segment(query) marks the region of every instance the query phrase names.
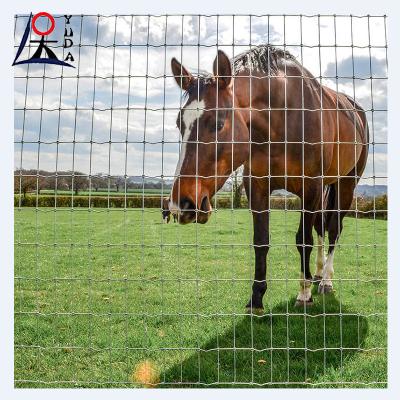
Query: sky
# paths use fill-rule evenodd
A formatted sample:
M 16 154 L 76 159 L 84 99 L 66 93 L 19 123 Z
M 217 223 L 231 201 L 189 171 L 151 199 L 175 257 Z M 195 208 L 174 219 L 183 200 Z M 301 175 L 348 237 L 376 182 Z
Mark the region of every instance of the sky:
M 359 18 L 342 17 L 256 16 L 107 16 L 72 16 L 67 26 L 63 16 L 55 16 L 55 31 L 47 38 L 59 40 L 50 46 L 59 58 L 66 54 L 62 46 L 65 27 L 73 29 L 73 46 L 69 49 L 74 57 L 75 69 L 48 65 L 15 66 L 15 168 L 81 171 L 85 173 L 152 177 L 173 176 L 179 156 L 180 134 L 176 126 L 176 117 L 182 101 L 181 91 L 171 75 L 170 60 L 174 56 L 192 71 L 203 70 L 211 71 L 217 47 L 232 56 L 257 45 L 268 43 L 289 51 L 325 85 L 346 93 L 355 98 L 367 111 L 371 135 L 370 154 L 361 184 L 386 184 L 387 166 L 387 65 L 385 23 L 383 17 Z M 28 16 L 18 16 L 15 21 L 15 46 L 18 47 L 28 20 Z M 24 49 L 19 59 L 28 58 L 38 45 L 32 44 Z M 45 31 L 49 21 L 40 17 L 36 26 Z M 40 38 L 31 32 L 31 40 Z

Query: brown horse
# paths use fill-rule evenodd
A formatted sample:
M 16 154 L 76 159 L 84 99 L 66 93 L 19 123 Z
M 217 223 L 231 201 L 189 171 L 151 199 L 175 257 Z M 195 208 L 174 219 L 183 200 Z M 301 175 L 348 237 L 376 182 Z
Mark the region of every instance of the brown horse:
M 269 248 L 269 197 L 272 190 L 284 188 L 300 197 L 302 206 L 301 215 L 296 241 L 301 260 L 300 290 L 295 305 L 312 305 L 311 283 L 319 284 L 318 293 L 332 292 L 333 262 L 335 246 L 342 230 L 342 221 L 352 202 L 354 189 L 364 170 L 368 154 L 368 126 L 365 113 L 355 101 L 343 94 L 324 86 L 289 53 L 265 44 L 233 58 L 232 63 L 224 52 L 219 51 L 213 65 L 213 74 L 194 76 L 175 59 L 171 61 L 172 71 L 178 84 L 186 94 L 186 103 L 179 113 L 177 123 L 182 135 L 182 146 L 170 198 L 169 209 L 178 215 L 180 224 L 192 222 L 206 223 L 212 211 L 210 200 L 238 166 L 244 165 L 244 185 L 253 216 L 255 261 L 255 274 L 251 298 L 246 307 L 249 312 L 260 313 L 263 308 L 262 298 L 266 290 L 266 258 Z M 313 280 L 309 267 L 313 241 L 312 230 L 314 226 L 318 235 L 318 250 L 316 272 Z M 326 230 L 329 240 L 328 256 L 325 260 L 323 245 Z
M 162 201 L 162 216 L 163 222 L 168 223 L 170 222 L 171 213 L 169 209 L 169 198 L 163 198 Z M 177 215 L 175 214 L 173 214 L 173 219 L 174 223 L 175 223 L 177 219 Z

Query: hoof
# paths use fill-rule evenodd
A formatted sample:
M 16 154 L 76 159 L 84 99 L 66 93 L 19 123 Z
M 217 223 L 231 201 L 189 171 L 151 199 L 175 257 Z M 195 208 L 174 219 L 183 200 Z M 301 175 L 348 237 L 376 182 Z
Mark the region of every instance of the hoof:
M 314 275 L 316 276 L 314 276 L 312 281 L 315 286 L 318 286 L 320 283 L 322 279 L 322 276 Z
M 252 308 L 247 306 L 245 309 L 246 314 L 261 316 L 265 315 L 264 314 L 264 309 L 262 308 Z
M 318 287 L 318 293 L 321 294 L 327 294 L 332 292 L 333 290 L 333 286 L 331 285 L 324 284 L 320 284 Z
M 295 307 L 304 307 L 304 305 L 308 306 L 312 306 L 314 303 L 313 304 L 313 299 L 314 298 L 310 297 L 311 298 L 305 301 L 303 300 L 299 300 L 297 299 L 295 303 Z

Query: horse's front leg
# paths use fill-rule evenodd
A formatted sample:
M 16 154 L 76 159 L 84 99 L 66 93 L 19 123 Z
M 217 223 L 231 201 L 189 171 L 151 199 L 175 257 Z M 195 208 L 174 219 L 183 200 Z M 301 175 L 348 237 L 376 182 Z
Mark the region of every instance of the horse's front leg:
M 255 254 L 255 268 L 254 281 L 252 287 L 252 296 L 246 307 L 246 312 L 260 315 L 263 314 L 263 304 L 262 300 L 267 288 L 266 279 L 266 260 L 269 247 L 269 190 L 267 182 L 263 179 L 252 178 L 251 182 L 245 179 L 244 183 L 246 191 L 253 217 L 253 224 L 254 232 L 253 243 Z

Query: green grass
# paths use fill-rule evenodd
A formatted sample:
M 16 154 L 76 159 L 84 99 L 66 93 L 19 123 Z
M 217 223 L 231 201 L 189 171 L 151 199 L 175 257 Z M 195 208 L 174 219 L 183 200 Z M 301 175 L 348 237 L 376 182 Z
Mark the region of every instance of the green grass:
M 244 307 L 250 295 L 254 264 L 251 215 L 248 210 L 217 210 L 206 225 L 162 224 L 160 211 L 155 209 L 91 209 L 38 209 L 23 208 L 15 210 L 15 376 L 17 387 L 136 387 L 140 385 L 132 380 L 132 372 L 139 363 L 149 359 L 160 373 L 161 387 L 202 387 L 206 385 L 221 387 L 259 386 L 274 387 L 302 387 L 309 385 L 324 387 L 384 387 L 387 380 L 387 317 L 387 274 L 386 221 L 346 218 L 340 246 L 335 254 L 335 293 L 328 295 L 314 295 L 315 306 L 306 310 L 293 307 L 298 288 L 299 257 L 294 243 L 299 214 L 295 212 L 271 211 L 271 247 L 268 259 L 268 289 L 264 299 L 265 315 L 261 317 L 244 315 Z

